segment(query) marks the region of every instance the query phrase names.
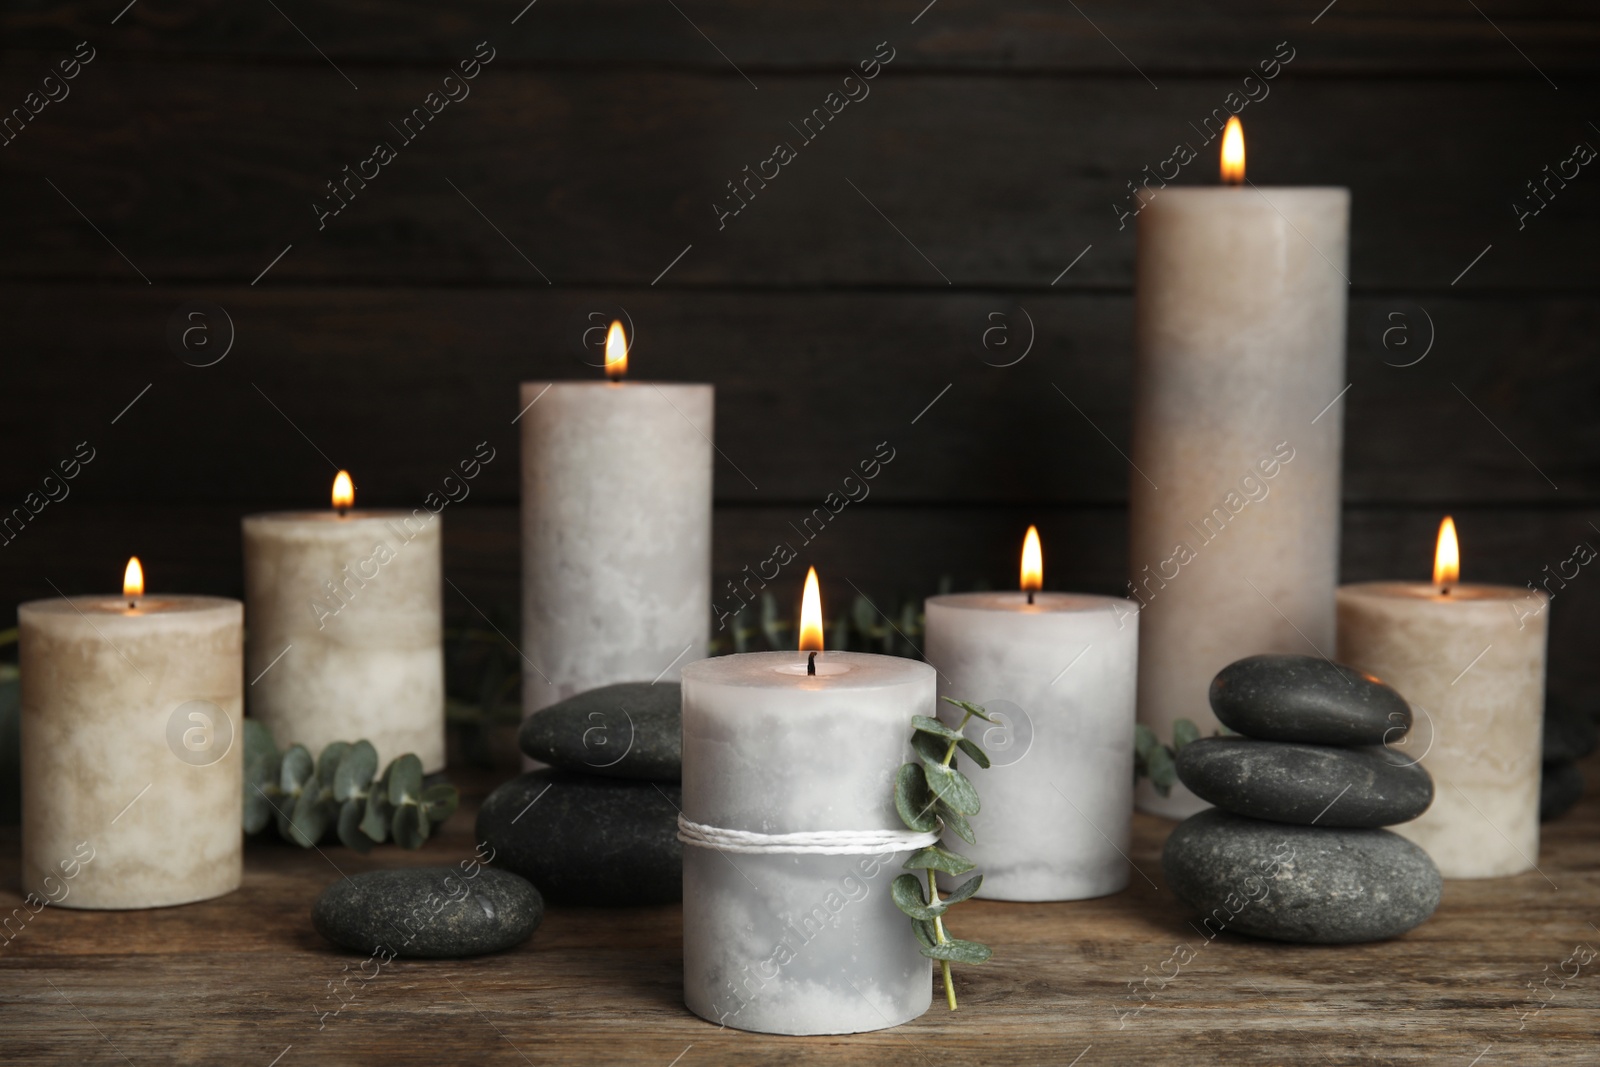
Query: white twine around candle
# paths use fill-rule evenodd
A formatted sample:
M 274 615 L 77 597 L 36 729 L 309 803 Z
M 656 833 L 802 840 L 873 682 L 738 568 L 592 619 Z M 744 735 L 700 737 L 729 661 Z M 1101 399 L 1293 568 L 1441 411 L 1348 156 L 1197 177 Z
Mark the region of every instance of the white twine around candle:
M 746 854 L 774 854 L 859 855 L 916 850 L 936 844 L 940 839 L 939 833 L 906 830 L 830 830 L 774 834 L 729 829 L 698 823 L 679 813 L 677 838 L 684 844 Z

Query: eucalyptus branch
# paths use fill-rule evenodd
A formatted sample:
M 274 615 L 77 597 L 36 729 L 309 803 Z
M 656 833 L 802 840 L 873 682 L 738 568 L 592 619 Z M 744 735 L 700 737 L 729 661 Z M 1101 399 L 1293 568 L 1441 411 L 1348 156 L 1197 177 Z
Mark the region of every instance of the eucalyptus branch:
M 934 832 L 946 826 L 968 843 L 976 842 L 968 817 L 980 811 L 980 800 L 973 784 L 955 765 L 957 750 L 965 753 L 984 769 L 991 764 L 981 747 L 962 733 L 973 716 L 995 722 L 980 705 L 947 697 L 942 699 L 964 711 L 960 724 L 954 729 L 929 716 L 913 716 L 911 742 L 919 762 L 903 764 L 896 773 L 895 807 L 906 826 L 920 832 Z M 981 963 L 991 958 L 991 950 L 980 943 L 953 938 L 946 930 L 942 919 L 950 907 L 973 896 L 982 885 L 982 875 L 975 875 L 941 899 L 935 873 L 962 874 L 976 867 L 972 861 L 937 844 L 919 851 L 902 864 L 905 869 L 925 871 L 926 889 L 916 874 L 900 874 L 891 885 L 891 894 L 897 906 L 909 917 L 922 954 L 939 962 L 948 1006 L 953 1012 L 958 1007 L 951 973 L 950 962 Z

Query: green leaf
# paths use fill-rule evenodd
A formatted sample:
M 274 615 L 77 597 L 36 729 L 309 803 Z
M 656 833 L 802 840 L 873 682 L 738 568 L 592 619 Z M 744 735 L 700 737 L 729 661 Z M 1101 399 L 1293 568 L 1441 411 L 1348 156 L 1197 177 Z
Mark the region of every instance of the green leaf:
M 335 780 L 339 764 L 351 747 L 348 742 L 336 741 L 326 746 L 317 761 L 316 774 L 318 781 L 331 791 Z
M 950 938 L 941 944 L 937 943 L 932 946 L 921 945 L 920 950 L 923 955 L 932 959 L 974 964 L 983 963 L 991 958 L 992 952 L 988 947 L 979 943 Z
M 937 944 L 937 933 L 934 923 L 930 920 L 912 920 L 912 926 L 914 934 L 922 947 L 930 947 Z
M 344 845 L 361 853 L 369 853 L 377 843 L 361 831 L 360 827 L 365 811 L 365 803 L 361 800 L 352 798 L 346 800 L 340 808 L 337 823 L 337 835 Z
M 332 784 L 334 799 L 342 803 L 357 797 L 364 797 L 377 770 L 378 756 L 375 748 L 369 741 L 361 740 L 350 746 L 339 763 Z
M 981 705 L 946 696 L 941 699 L 966 711 L 977 717 L 990 722 L 996 722 Z
M 412 850 L 420 848 L 427 838 L 431 829 L 427 815 L 419 805 L 409 804 L 396 807 L 392 824 L 392 832 L 396 844 L 403 848 Z
M 296 743 L 283 756 L 280 773 L 280 788 L 285 797 L 296 798 L 300 795 L 305 785 L 314 775 L 314 763 L 308 750 L 303 745 Z
M 965 816 L 951 808 L 946 804 L 940 803 L 937 807 L 937 814 L 944 822 L 946 826 L 954 830 L 958 836 L 969 843 L 976 843 L 974 831 Z
M 289 823 L 290 828 L 289 839 L 304 848 L 313 847 L 324 835 L 331 821 L 336 818 L 336 809 L 331 802 L 322 800 L 315 789 L 307 789 L 301 793 L 293 808 Z
M 914 730 L 936 736 L 951 741 L 958 741 L 963 738 L 963 734 L 936 719 L 921 715 L 916 715 L 911 719 Z
M 387 840 L 395 809 L 389 800 L 386 782 L 380 781 L 369 790 L 360 827 L 363 833 L 375 842 L 381 844 Z
M 914 919 L 921 920 L 930 920 L 940 916 L 946 911 L 946 906 L 943 902 L 929 906 L 924 890 L 922 879 L 913 874 L 903 874 L 895 878 L 891 884 L 891 895 L 897 907 L 904 913 Z
M 1135 751 L 1138 757 L 1147 764 L 1152 751 L 1160 746 L 1160 742 L 1152 730 L 1143 724 L 1135 724 Z
M 973 869 L 975 865 L 971 860 L 950 851 L 939 845 L 934 845 L 920 850 L 901 864 L 904 869 L 930 869 L 953 875 L 961 874 Z
M 247 767 L 269 757 L 281 757 L 269 728 L 258 720 L 246 717 L 243 721 L 244 745 L 244 762 Z
M 414 805 L 422 790 L 422 768 L 420 760 L 415 754 L 407 753 L 395 760 L 386 772 L 390 802 L 397 807 L 408 801 Z
M 946 767 L 924 758 L 923 763 L 924 774 L 929 786 L 937 796 L 953 809 L 965 815 L 973 815 L 979 812 L 981 804 L 977 791 L 968 778 L 953 767 Z
M 274 750 L 270 755 L 260 757 L 247 768 L 243 788 L 243 830 L 245 834 L 255 834 L 265 828 L 272 819 L 276 806 L 274 797 L 282 795 L 278 782 L 281 771 L 282 756 Z
M 949 742 L 919 731 L 912 735 L 911 744 L 913 749 L 922 760 L 937 764 L 942 762 L 945 754 L 949 747 Z
M 935 797 L 928 788 L 922 768 L 919 764 L 905 763 L 897 770 L 895 781 L 895 802 L 898 813 L 907 827 L 920 832 L 931 832 L 937 829 L 938 821 L 933 809 Z
M 1187 744 L 1200 738 L 1199 730 L 1192 721 L 1184 718 L 1178 718 L 1173 725 L 1174 749 L 1180 750 Z
M 450 817 L 458 808 L 460 799 L 459 792 L 455 786 L 444 783 L 428 786 L 421 795 L 421 805 L 431 825 L 437 827 Z
M 947 906 L 962 902 L 973 896 L 980 888 L 984 877 L 980 874 L 964 882 L 954 890 L 945 896 L 943 901 Z
M 1169 795 L 1171 787 L 1176 779 L 1176 771 L 1172 756 L 1164 745 L 1157 745 L 1151 752 L 1147 761 L 1149 778 L 1153 786 L 1161 796 Z
M 983 749 L 975 742 L 970 739 L 963 738 L 957 742 L 958 748 L 972 758 L 979 767 L 986 769 L 991 766 L 990 761 Z

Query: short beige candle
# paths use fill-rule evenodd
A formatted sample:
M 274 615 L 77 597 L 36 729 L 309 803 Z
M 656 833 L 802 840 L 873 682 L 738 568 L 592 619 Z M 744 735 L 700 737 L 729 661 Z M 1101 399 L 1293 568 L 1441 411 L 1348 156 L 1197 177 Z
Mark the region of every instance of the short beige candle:
M 1130 596 L 1141 602 L 1138 720 L 1171 745 L 1175 719 L 1189 719 L 1207 736 L 1219 727 L 1208 705 L 1209 682 L 1227 663 L 1255 653 L 1331 653 L 1338 554 L 1343 393 L 1350 195 L 1344 188 L 1262 188 L 1243 186 L 1161 188 L 1148 198 L 1137 222 L 1135 398 L 1130 480 Z M 1173 817 L 1188 816 L 1206 806 L 1178 782 L 1166 798 L 1141 781 L 1136 797 L 1141 809 Z
M 1376 582 L 1345 585 L 1338 590 L 1338 660 L 1382 679 L 1413 704 L 1415 725 L 1404 743 L 1389 746 L 1420 761 L 1435 780 L 1435 800 L 1417 820 L 1390 827 L 1428 851 L 1445 878 L 1476 878 L 1512 875 L 1534 868 L 1538 856 L 1542 726 L 1548 612 L 1544 593 L 1490 585 L 1454 585 L 1447 595 L 1427 582 Z
M 242 871 L 242 605 L 236 600 L 200 596 L 138 597 L 132 609 L 127 598 L 102 596 L 34 601 L 20 605 L 22 844 L 22 889 L 62 907 L 112 909 L 161 907 L 212 898 L 239 888 Z
M 444 682 L 442 640 L 442 516 L 421 507 L 413 511 L 317 511 L 273 513 L 245 517 L 243 527 L 249 630 L 247 665 L 251 714 L 270 727 L 280 748 L 299 741 L 315 755 L 332 741 L 371 741 L 383 765 L 405 753 L 416 753 L 428 774 L 445 766 Z

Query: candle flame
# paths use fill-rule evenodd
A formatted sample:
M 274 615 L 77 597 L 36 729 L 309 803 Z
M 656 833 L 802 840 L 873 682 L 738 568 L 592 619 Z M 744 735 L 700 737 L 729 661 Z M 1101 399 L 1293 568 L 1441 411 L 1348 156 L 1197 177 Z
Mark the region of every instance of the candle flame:
M 1023 591 L 1032 592 L 1042 589 L 1042 553 L 1039 536 L 1035 526 L 1030 525 L 1026 534 L 1022 551 L 1020 586 Z
M 811 567 L 808 571 L 803 590 L 799 634 L 799 651 L 820 651 L 824 650 L 822 614 L 819 585 L 815 568 Z
M 347 471 L 341 469 L 337 474 L 332 486 L 332 506 L 342 512 L 353 505 L 354 495 L 353 483 Z
M 126 566 L 123 585 L 124 596 L 130 598 L 137 598 L 142 596 L 144 592 L 144 577 L 141 563 L 137 556 L 131 556 Z
M 1245 146 L 1241 123 L 1237 115 L 1229 118 L 1224 131 L 1221 149 L 1221 179 L 1224 184 L 1237 185 L 1245 181 Z
M 1434 567 L 1434 584 L 1444 591 L 1458 582 L 1460 565 L 1459 545 L 1453 517 L 1447 516 L 1441 522 L 1438 534 Z
M 628 341 L 621 322 L 614 320 L 608 330 L 605 343 L 605 373 L 611 381 L 620 381 L 627 373 L 628 353 Z

